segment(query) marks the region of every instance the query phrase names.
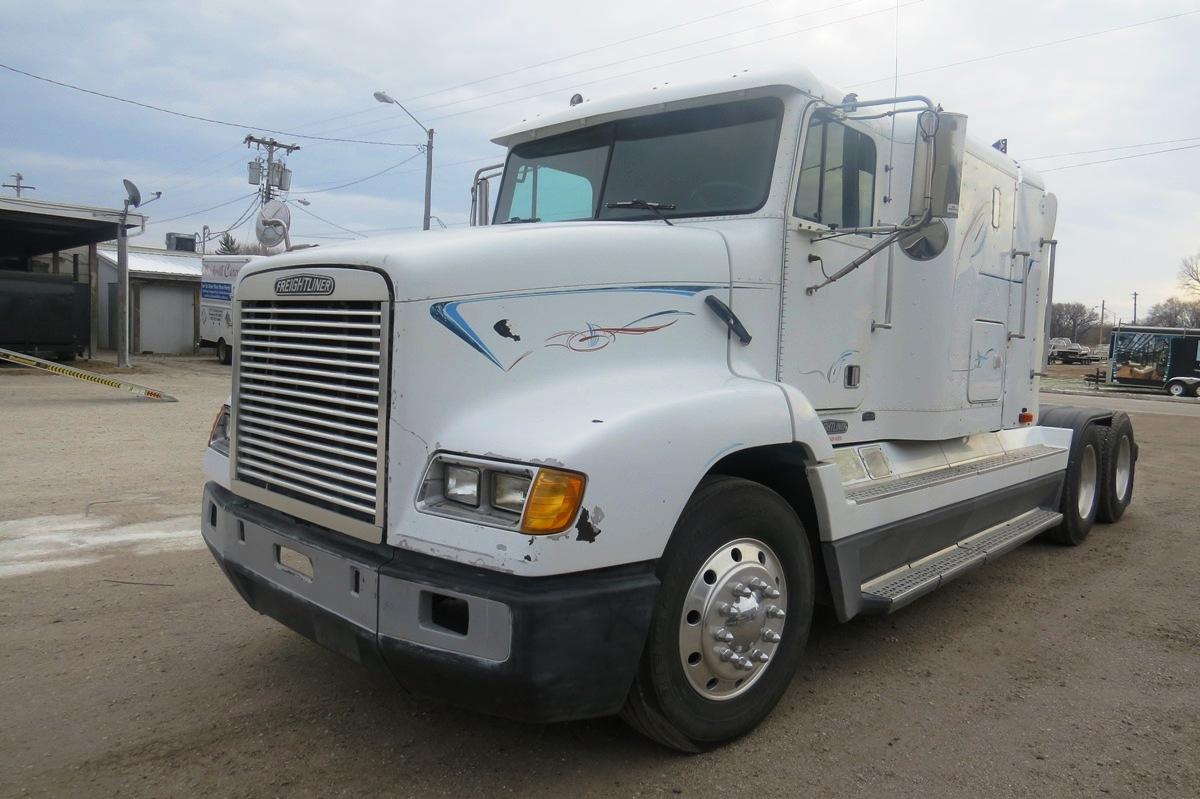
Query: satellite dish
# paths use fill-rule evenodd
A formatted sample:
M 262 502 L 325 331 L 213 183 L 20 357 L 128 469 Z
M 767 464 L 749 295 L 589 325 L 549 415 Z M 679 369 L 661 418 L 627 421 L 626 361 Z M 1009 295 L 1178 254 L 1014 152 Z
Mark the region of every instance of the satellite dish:
M 255 226 L 256 238 L 263 245 L 267 247 L 274 247 L 287 242 L 290 223 L 290 210 L 281 200 L 270 200 L 261 207 Z
M 123 179 L 123 183 L 128 195 L 127 204 L 135 208 L 141 204 L 141 196 L 139 190 L 133 182 L 127 179 Z

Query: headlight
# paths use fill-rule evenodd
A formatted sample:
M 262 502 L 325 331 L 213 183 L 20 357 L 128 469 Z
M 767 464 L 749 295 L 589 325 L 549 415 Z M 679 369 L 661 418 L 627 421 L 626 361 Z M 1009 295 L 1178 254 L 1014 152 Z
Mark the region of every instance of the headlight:
M 445 498 L 455 502 L 474 507 L 478 507 L 480 502 L 479 491 L 480 473 L 479 469 L 458 465 L 447 464 L 446 468 L 445 487 Z
M 468 520 L 536 535 L 559 533 L 570 527 L 579 511 L 586 482 L 584 475 L 559 469 L 439 453 L 430 464 L 417 499 L 418 509 L 424 512 Z
M 497 508 L 519 514 L 523 511 L 527 498 L 531 482 L 528 476 L 505 473 L 498 473 L 493 476 L 492 489 L 492 505 Z
M 229 452 L 229 431 L 230 405 L 223 405 L 214 419 L 210 432 L 208 446 L 228 456 Z

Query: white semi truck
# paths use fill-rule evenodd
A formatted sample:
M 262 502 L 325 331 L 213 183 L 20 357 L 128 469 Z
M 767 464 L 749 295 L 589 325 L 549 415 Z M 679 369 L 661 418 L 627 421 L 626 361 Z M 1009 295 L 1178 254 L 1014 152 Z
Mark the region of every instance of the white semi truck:
M 1095 521 L 1116 521 L 1131 500 L 1137 451 L 1129 419 L 1119 412 L 1038 405 L 1054 257 L 1055 200 L 1039 177 L 1000 152 L 965 139 L 966 120 L 919 96 L 867 101 L 837 91 L 803 71 L 786 71 L 583 102 L 505 130 L 494 139 L 508 151 L 490 223 L 456 232 L 375 239 L 271 257 L 242 269 L 236 293 L 233 393 L 214 425 L 202 508 L 203 536 L 231 581 L 252 607 L 354 660 L 387 669 L 407 688 L 517 720 L 552 721 L 619 714 L 650 737 L 685 752 L 711 748 L 752 729 L 780 699 L 802 658 L 815 602 L 830 606 L 840 620 L 893 611 L 1040 534 L 1068 546 L 1082 543 Z

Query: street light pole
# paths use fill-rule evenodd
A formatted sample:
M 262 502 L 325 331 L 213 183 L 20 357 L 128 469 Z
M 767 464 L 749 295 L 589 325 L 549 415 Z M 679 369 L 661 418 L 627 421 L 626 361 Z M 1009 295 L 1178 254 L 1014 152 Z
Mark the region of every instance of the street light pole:
M 431 185 L 433 164 L 434 130 L 427 127 L 422 123 L 398 101 L 385 92 L 376 90 L 373 95 L 378 102 L 396 105 L 427 133 L 427 141 L 425 145 L 426 166 L 423 224 L 423 230 L 429 230 L 431 219 Z

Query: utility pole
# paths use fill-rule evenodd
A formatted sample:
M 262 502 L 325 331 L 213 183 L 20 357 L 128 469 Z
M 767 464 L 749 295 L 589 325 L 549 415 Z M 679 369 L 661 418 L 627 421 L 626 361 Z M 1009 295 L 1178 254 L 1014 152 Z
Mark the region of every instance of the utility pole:
M 272 186 L 272 169 L 276 150 L 283 150 L 287 155 L 299 150 L 301 146 L 294 144 L 283 144 L 272 138 L 262 138 L 247 134 L 244 141 L 248 148 L 252 143 L 260 148 L 266 148 L 267 156 L 265 179 L 260 178 L 262 194 L 261 204 L 264 205 L 272 199 L 272 188 L 277 187 L 286 191 L 290 186 L 282 186 L 282 180 Z M 282 178 L 282 168 L 280 177 Z
M 16 181 L 11 184 L 2 184 L 2 188 L 10 188 L 14 189 L 17 197 L 20 198 L 23 190 L 36 190 L 37 187 L 23 184 L 23 175 L 19 172 L 9 175 Z
M 434 130 L 431 128 L 427 130 L 427 142 L 425 150 L 426 162 L 424 207 L 423 230 L 429 230 L 431 218 L 431 183 L 433 164 Z
M 1134 291 L 1132 295 L 1133 301 L 1133 324 L 1137 325 L 1137 304 L 1138 292 Z
M 1102 344 L 1104 339 L 1104 329 L 1105 309 L 1106 301 L 1102 299 L 1100 318 L 1100 327 L 1097 345 Z

